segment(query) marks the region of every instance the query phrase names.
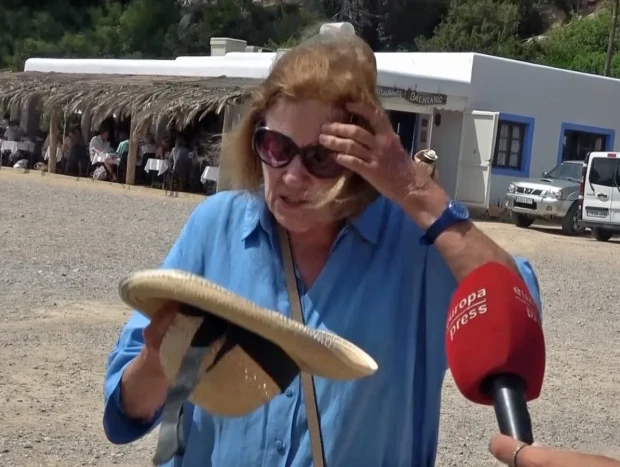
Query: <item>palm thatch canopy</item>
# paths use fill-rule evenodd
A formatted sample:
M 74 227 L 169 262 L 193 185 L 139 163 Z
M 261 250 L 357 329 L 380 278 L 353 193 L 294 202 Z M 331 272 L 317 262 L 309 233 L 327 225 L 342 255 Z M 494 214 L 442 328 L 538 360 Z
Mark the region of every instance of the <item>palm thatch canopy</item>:
M 214 111 L 219 113 L 227 103 L 239 103 L 246 99 L 260 80 L 222 77 L 211 78 L 197 77 L 76 74 L 29 72 L 0 72 L 0 104 L 6 108 L 18 105 L 23 108 L 34 101 L 45 110 L 54 110 L 72 113 L 80 111 L 90 115 L 92 128 L 98 127 L 109 115 L 130 116 L 137 122 L 136 131 L 141 131 L 147 126 L 162 119 L 176 122 L 176 126 L 180 129 Z

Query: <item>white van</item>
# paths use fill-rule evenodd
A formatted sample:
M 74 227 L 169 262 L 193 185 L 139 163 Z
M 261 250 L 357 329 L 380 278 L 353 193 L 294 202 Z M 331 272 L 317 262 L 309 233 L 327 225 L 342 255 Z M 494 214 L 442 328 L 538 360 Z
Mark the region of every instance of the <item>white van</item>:
M 581 218 L 580 223 L 583 227 L 591 227 L 593 237 L 600 241 L 607 241 L 616 233 L 620 233 L 620 153 L 614 152 L 593 152 L 588 154 L 583 164 L 579 198 Z

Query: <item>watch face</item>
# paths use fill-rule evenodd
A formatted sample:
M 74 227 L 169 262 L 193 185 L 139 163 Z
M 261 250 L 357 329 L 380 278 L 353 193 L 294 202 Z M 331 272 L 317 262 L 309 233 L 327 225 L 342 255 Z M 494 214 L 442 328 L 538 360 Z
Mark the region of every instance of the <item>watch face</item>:
M 456 201 L 452 200 L 450 203 L 450 209 L 456 218 L 464 220 L 469 218 L 469 213 L 467 207 L 460 203 Z

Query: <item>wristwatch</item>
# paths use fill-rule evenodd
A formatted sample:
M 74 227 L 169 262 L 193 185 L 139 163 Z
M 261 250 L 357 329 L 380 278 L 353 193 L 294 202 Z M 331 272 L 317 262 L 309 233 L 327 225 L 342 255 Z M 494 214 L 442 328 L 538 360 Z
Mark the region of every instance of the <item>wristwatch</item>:
M 469 212 L 466 206 L 455 200 L 450 200 L 446 208 L 436 221 L 428 228 L 422 238 L 422 242 L 428 244 L 433 244 L 438 236 L 446 229 L 457 223 L 467 221 L 469 218 Z

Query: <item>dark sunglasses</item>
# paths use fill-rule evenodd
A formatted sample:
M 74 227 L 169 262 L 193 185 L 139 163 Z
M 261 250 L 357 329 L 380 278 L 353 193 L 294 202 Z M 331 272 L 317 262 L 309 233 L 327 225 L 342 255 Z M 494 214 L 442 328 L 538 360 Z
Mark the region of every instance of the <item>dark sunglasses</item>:
M 260 159 L 266 164 L 275 168 L 282 168 L 288 165 L 292 161 L 295 156 L 299 155 L 305 167 L 309 173 L 318 178 L 335 178 L 343 174 L 344 168 L 335 161 L 334 152 L 319 144 L 308 146 L 301 148 L 289 137 L 281 133 L 264 126 L 259 126 L 254 130 L 253 141 L 253 149 Z

